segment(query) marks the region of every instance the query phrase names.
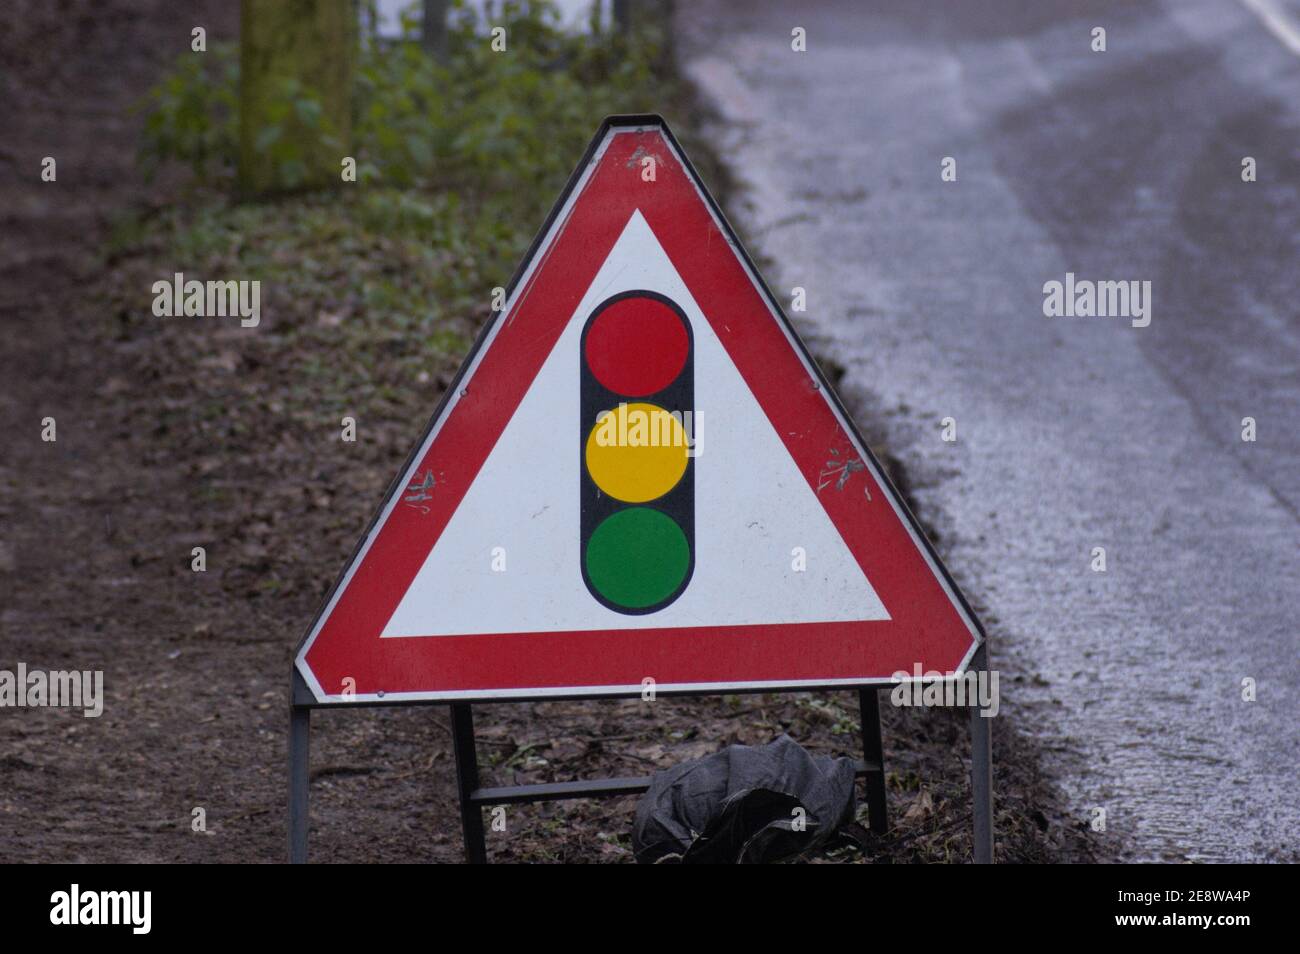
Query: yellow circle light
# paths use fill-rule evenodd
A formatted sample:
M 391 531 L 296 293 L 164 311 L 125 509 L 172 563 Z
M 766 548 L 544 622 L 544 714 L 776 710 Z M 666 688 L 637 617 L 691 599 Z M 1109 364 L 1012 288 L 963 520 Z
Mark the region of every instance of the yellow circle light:
M 660 497 L 672 489 L 684 474 L 688 461 L 687 435 L 680 419 L 659 406 L 647 403 L 625 403 L 600 415 L 586 442 L 585 457 L 588 472 L 601 491 L 619 500 L 631 503 L 641 503 Z

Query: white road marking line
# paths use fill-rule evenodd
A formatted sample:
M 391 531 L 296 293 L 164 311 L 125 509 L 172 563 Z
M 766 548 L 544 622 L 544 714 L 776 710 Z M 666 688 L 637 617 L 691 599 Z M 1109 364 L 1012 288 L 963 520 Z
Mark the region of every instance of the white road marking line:
M 1279 8 L 1274 0 L 1239 0 L 1243 5 L 1253 12 L 1269 31 L 1273 34 L 1296 55 L 1300 55 L 1300 26 L 1291 19 L 1289 15 Z

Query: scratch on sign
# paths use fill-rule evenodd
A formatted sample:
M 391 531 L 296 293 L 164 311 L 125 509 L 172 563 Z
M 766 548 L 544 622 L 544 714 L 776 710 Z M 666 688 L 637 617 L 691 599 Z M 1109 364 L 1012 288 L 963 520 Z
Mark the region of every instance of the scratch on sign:
M 648 156 L 654 160 L 654 164 L 657 166 L 664 164 L 662 158 L 656 153 L 651 153 L 646 150 L 644 146 L 638 146 L 629 158 L 626 164 L 626 168 L 632 168 L 638 164 L 642 159 Z
M 420 510 L 421 514 L 429 514 L 430 508 L 422 503 L 432 498 L 430 491 L 436 484 L 432 470 L 427 470 L 422 479 L 417 476 L 417 480 L 409 485 L 405 490 L 403 500 L 407 505 Z
M 847 459 L 841 459 L 837 449 L 832 448 L 830 452 L 834 459 L 827 461 L 824 468 L 819 475 L 819 480 L 817 489 L 819 493 L 833 482 L 837 491 L 843 491 L 852 474 L 865 469 L 865 463 L 859 458 Z M 869 490 L 869 486 L 864 486 L 864 494 L 868 500 L 872 499 Z

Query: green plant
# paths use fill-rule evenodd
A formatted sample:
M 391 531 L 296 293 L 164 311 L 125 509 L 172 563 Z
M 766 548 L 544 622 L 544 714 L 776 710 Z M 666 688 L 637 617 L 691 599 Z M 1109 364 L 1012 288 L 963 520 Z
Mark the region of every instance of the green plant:
M 238 49 L 235 43 L 215 42 L 205 54 L 187 53 L 178 58 L 174 67 L 150 92 L 142 105 L 146 109 L 141 156 L 146 174 L 152 174 L 162 162 L 172 160 L 188 164 L 197 178 L 205 181 L 224 178 L 233 172 L 238 151 Z
M 277 181 L 292 189 L 302 177 L 304 158 L 298 136 L 284 135 L 290 125 L 316 133 L 309 146 L 356 157 L 358 180 L 425 190 L 511 192 L 511 210 L 529 217 L 545 206 L 602 115 L 652 109 L 656 83 L 651 66 L 659 55 L 660 37 L 645 29 L 629 38 L 609 32 L 595 16 L 589 33 L 573 34 L 562 29 L 553 3 L 508 0 L 482 17 L 458 3 L 452 13 L 446 63 L 436 61 L 415 40 L 415 20 L 404 16 L 407 35 L 397 43 L 364 42 L 360 51 L 354 94 L 352 142 L 344 145 L 323 121 L 318 93 L 296 81 L 286 81 L 267 113 L 271 120 L 255 136 L 255 147 L 274 168 Z M 224 184 L 238 162 L 239 63 L 234 44 L 214 44 L 207 55 L 186 54 L 149 95 L 142 153 L 148 168 L 169 160 L 186 163 L 204 184 Z M 505 50 L 494 49 L 491 29 L 504 28 Z
M 236 201 L 233 186 L 238 153 L 238 63 L 234 46 L 210 46 L 208 55 L 189 54 L 150 94 L 143 147 L 147 163 L 184 162 L 205 190 L 138 220 L 120 222 L 106 251 L 119 269 L 138 268 L 148 280 L 180 270 L 202 276 L 232 274 L 261 282 L 269 318 L 257 335 L 248 339 L 238 381 L 252 395 L 272 394 L 286 407 L 358 406 L 372 400 L 374 412 L 408 419 L 410 394 L 442 386 L 489 313 L 494 288 L 504 285 L 599 121 L 609 113 L 653 110 L 676 90 L 652 70 L 659 51 L 653 35 L 565 34 L 548 3 L 506 4 L 488 18 L 508 31 L 506 52 L 492 52 L 487 24 L 461 8 L 453 16 L 445 62 L 436 61 L 414 42 L 366 45 L 358 59 L 350 153 L 357 161 L 358 181 L 335 190 L 286 194 L 273 202 Z M 287 83 L 258 146 L 284 183 L 303 156 L 284 149 L 279 125 L 313 121 L 313 90 Z M 154 317 L 127 295 L 113 312 L 153 334 Z M 331 132 L 320 125 L 322 149 Z
M 278 84 L 265 108 L 267 121 L 258 132 L 254 140 L 254 148 L 260 162 L 269 164 L 275 171 L 275 178 L 280 186 L 289 190 L 297 188 L 304 182 L 307 169 L 307 150 L 320 150 L 340 155 L 344 147 L 326 118 L 318 94 L 293 78 L 287 78 Z

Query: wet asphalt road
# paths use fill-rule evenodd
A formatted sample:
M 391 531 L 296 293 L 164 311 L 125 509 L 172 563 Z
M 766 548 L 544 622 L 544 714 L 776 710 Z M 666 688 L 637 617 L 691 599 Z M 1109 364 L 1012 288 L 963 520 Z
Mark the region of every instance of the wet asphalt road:
M 1300 25 L 1300 5 L 1283 0 L 855 2 L 794 4 L 705 1 L 686 5 L 677 22 L 689 72 L 727 120 L 716 140 L 745 189 L 741 220 L 780 295 L 807 288 L 806 336 L 848 369 L 842 389 L 907 465 L 924 513 L 937 527 L 950 568 L 984 610 L 996 666 L 1021 681 L 1003 680 L 1004 706 L 1021 727 L 1039 734 L 1080 819 L 1101 808 L 1132 859 L 1295 860 L 1300 852 L 1300 440 L 1300 55 L 1262 21 L 1260 3 Z M 1046 318 L 1042 286 L 1070 271 L 1081 279 L 1151 281 L 1152 324 L 1135 329 L 1126 318 Z M 790 51 L 792 27 L 806 28 L 808 52 Z M 1092 27 L 1107 28 L 1107 52 L 1090 50 Z M 957 159 L 957 182 L 940 181 L 942 157 Z M 1258 182 L 1241 181 L 1242 157 L 1256 158 Z M 954 417 L 958 441 L 942 442 L 939 421 Z M 1242 442 L 1242 418 L 1257 419 L 1258 440 Z M 1107 572 L 1091 570 L 1093 547 L 1106 548 Z M 1256 679 L 1258 702 L 1242 701 L 1242 679 Z

